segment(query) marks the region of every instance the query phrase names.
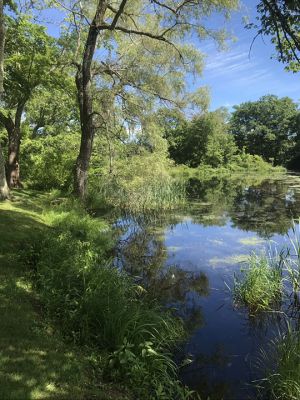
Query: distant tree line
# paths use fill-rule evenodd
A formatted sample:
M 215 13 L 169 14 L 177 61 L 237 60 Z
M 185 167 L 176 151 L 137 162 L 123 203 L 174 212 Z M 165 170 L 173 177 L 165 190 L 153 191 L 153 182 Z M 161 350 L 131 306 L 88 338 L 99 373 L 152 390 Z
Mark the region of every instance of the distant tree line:
M 265 161 L 293 169 L 300 169 L 300 112 L 298 104 L 288 97 L 279 98 L 274 95 L 266 95 L 255 101 L 246 102 L 234 107 L 234 110 L 231 115 L 222 108 L 215 111 L 198 115 L 188 121 L 182 114 L 170 115 L 165 113 L 163 123 L 165 127 L 165 137 L 167 138 L 170 157 L 178 164 L 185 164 L 191 167 L 196 167 L 202 164 L 206 164 L 217 167 L 230 163 L 234 155 L 244 152 L 253 155 L 260 155 Z

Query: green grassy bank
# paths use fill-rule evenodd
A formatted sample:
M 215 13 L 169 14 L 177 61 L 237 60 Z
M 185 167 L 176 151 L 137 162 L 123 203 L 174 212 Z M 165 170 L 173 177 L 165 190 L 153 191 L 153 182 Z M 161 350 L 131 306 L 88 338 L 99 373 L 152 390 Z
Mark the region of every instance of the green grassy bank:
M 47 322 L 44 313 L 37 291 L 34 289 L 27 265 L 20 256 L 26 243 L 30 242 L 34 243 L 39 242 L 49 229 L 43 214 L 43 210 L 46 196 L 38 192 L 21 191 L 13 193 L 12 201 L 0 202 L 0 301 L 1 313 L 0 336 L 0 398 L 17 400 L 34 399 L 124 399 L 128 398 L 116 384 L 112 385 L 101 381 L 99 372 L 95 367 L 91 352 L 65 341 L 56 325 Z
M 169 312 L 162 309 L 156 299 L 124 273 L 111 266 L 115 241 L 113 231 L 107 222 L 100 218 L 92 218 L 74 198 L 62 198 L 28 190 L 13 191 L 12 200 L 0 203 L 1 289 L 1 306 L 2 310 L 0 338 L 0 398 L 7 399 L 119 399 L 189 399 L 191 394 L 178 380 L 178 368 L 171 358 L 174 347 L 184 334 L 182 323 Z

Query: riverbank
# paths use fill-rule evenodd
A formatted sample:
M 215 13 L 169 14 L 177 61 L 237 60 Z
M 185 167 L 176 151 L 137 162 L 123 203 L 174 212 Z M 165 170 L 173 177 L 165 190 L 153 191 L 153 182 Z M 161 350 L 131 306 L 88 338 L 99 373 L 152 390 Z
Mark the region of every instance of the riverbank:
M 191 393 L 182 386 L 178 379 L 178 369 L 172 358 L 173 347 L 185 336 L 181 321 L 166 310 L 141 286 L 135 284 L 132 278 L 111 265 L 115 241 L 112 229 L 106 221 L 97 217 L 91 217 L 73 197 L 62 197 L 26 190 L 12 192 L 12 200 L 0 204 L 1 223 L 0 228 L 2 266 L 1 273 L 3 284 L 1 295 L 3 307 L 2 328 L 0 334 L 1 348 L 5 349 L 1 354 L 0 398 L 11 399 L 43 399 L 48 398 L 85 399 L 89 398 L 122 400 L 134 398 L 153 399 L 173 398 L 188 399 Z
M 44 203 L 47 196 L 39 192 L 24 191 L 13 192 L 12 201 L 0 202 L 0 278 L 1 284 L 0 299 L 1 303 L 0 354 L 0 398 L 8 400 L 41 399 L 86 399 L 90 398 L 101 399 L 129 399 L 122 388 L 115 384 L 104 383 L 100 378 L 99 367 L 95 367 L 95 361 L 92 354 L 84 348 L 65 341 L 56 325 L 50 323 L 45 317 L 45 311 L 41 304 L 40 299 L 31 279 L 29 267 L 20 255 L 28 242 L 37 243 L 50 228 L 46 223 L 43 215 Z

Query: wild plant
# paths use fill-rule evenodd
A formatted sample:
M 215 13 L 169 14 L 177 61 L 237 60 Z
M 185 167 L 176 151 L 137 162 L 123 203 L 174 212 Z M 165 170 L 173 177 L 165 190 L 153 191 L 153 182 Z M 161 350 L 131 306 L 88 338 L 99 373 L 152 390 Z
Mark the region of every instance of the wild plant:
M 234 277 L 233 294 L 234 302 L 238 305 L 243 305 L 249 308 L 250 313 L 269 310 L 280 300 L 283 286 L 282 277 L 282 273 L 283 263 L 281 255 L 274 257 L 263 254 L 258 255 L 254 253 L 252 253 L 249 258 L 247 267 L 243 268 L 238 276 L 236 273 Z

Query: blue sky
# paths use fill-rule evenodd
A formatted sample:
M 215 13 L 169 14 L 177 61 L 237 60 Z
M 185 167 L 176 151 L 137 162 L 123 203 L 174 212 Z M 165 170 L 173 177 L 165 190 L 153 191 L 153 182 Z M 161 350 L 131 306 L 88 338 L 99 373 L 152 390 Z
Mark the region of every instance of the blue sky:
M 220 51 L 213 41 L 193 42 L 205 56 L 205 65 L 202 76 L 193 81 L 189 79 L 189 86 L 193 91 L 202 86 L 210 87 L 211 101 L 210 108 L 213 110 L 224 105 L 230 109 L 235 105 L 250 100 L 255 100 L 266 94 L 274 94 L 280 97 L 288 96 L 298 102 L 300 101 L 300 73 L 294 74 L 284 70 L 284 65 L 270 57 L 276 53 L 268 37 L 258 37 L 252 47 L 251 54 L 249 55 L 250 46 L 255 34 L 255 30 L 246 30 L 244 26 L 243 17 L 247 17 L 251 22 L 255 22 L 257 0 L 243 0 L 241 8 L 238 12 L 233 13 L 232 18 L 226 23 L 226 27 L 236 39 L 228 44 L 227 51 Z M 47 10 L 48 29 L 50 34 L 59 35 L 59 26 L 64 16 L 56 10 Z M 224 21 L 219 16 L 209 18 L 209 23 L 213 28 L 224 27 Z
M 241 10 L 233 14 L 231 20 L 227 22 L 228 29 L 232 32 L 237 41 L 229 43 L 229 50 L 220 52 L 214 43 L 210 42 L 197 44 L 200 50 L 206 54 L 206 64 L 201 78 L 196 79 L 193 85 L 200 86 L 206 85 L 210 87 L 211 99 L 211 109 L 215 109 L 219 107 L 224 106 L 231 108 L 234 105 L 250 100 L 255 100 L 266 94 L 274 94 L 280 96 L 289 96 L 299 103 L 300 99 L 300 73 L 296 74 L 291 73 L 284 70 L 284 65 L 280 63 L 275 59 L 270 59 L 275 52 L 274 47 L 266 36 L 263 40 L 259 36 L 253 44 L 250 56 L 249 51 L 255 32 L 254 30 L 247 30 L 244 28 L 243 17 L 248 16 L 251 21 L 255 22 L 254 18 L 256 13 L 255 5 L 258 4 L 256 0 L 243 1 L 244 4 Z

